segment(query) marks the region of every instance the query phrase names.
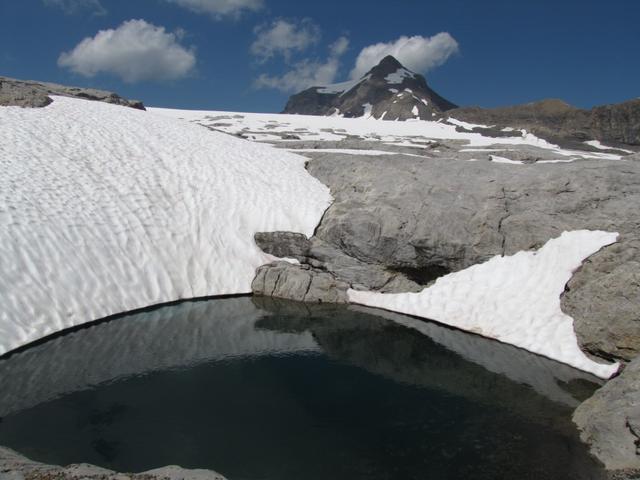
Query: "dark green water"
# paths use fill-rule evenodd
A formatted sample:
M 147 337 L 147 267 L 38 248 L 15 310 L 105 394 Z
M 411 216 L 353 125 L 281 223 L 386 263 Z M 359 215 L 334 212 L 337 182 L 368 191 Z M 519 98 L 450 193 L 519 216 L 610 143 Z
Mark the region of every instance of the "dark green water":
M 238 298 L 176 305 L 75 331 L 0 360 L 0 443 L 36 460 L 58 464 L 86 462 L 120 471 L 137 472 L 172 464 L 190 468 L 214 469 L 233 480 L 416 479 L 557 480 L 601 478 L 601 472 L 580 443 L 569 416 L 578 402 L 597 387 L 597 380 L 573 369 L 496 342 L 400 316 L 381 317 L 372 310 Z

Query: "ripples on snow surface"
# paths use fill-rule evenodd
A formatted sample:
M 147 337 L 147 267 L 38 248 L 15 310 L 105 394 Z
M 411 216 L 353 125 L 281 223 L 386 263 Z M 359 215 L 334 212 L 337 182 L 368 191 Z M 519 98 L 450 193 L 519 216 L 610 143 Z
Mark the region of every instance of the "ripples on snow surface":
M 579 441 L 569 417 L 573 408 L 599 385 L 595 377 L 516 348 L 407 317 L 355 307 L 300 304 L 255 298 L 236 298 L 170 306 L 73 331 L 0 360 L 0 443 L 36 460 L 59 464 L 87 462 L 122 471 L 141 471 L 169 464 L 214 469 L 233 479 L 563 479 L 601 478 Z

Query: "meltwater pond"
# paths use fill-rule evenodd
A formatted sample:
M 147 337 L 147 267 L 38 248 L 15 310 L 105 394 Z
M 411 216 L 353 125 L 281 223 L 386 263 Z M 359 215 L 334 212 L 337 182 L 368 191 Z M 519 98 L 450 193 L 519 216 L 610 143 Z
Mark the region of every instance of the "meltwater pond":
M 415 319 L 353 306 L 308 305 L 256 298 L 234 298 L 180 304 L 124 317 L 67 333 L 0 360 L 0 444 L 38 461 L 55 464 L 91 463 L 118 471 L 137 472 L 168 465 L 215 470 L 232 480 L 482 479 L 553 480 L 601 478 L 601 471 L 580 442 L 570 419 L 572 410 L 600 384 L 595 377 L 512 347 Z

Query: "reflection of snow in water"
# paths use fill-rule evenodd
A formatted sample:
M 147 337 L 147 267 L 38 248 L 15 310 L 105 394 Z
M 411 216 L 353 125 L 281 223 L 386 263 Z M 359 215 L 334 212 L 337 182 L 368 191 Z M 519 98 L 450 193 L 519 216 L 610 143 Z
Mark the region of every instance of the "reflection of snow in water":
M 576 408 L 580 402 L 560 386 L 576 380 L 584 380 L 595 384 L 602 383 L 597 377 L 569 366 L 529 352 L 511 345 L 487 339 L 478 335 L 465 334 L 459 331 L 444 327 L 432 322 L 424 321 L 416 318 L 381 310 L 373 310 L 367 307 L 352 306 L 349 308 L 360 310 L 383 317 L 396 323 L 418 331 L 450 350 L 455 352 L 465 359 L 490 371 L 505 376 L 514 382 L 529 385 L 537 392 L 550 400 Z
M 469 361 L 516 382 L 532 386 L 537 392 L 555 402 L 575 407 L 578 402 L 559 385 L 574 380 L 598 381 L 590 375 L 516 348 L 480 337 L 401 315 L 354 306 L 348 308 L 336 306 L 328 313 L 320 306 L 284 302 L 271 312 L 269 306 L 259 307 L 248 297 L 200 302 L 190 302 L 137 314 L 87 328 L 56 338 L 13 355 L 0 362 L 0 376 L 3 386 L 0 396 L 0 416 L 28 408 L 70 392 L 87 389 L 102 383 L 161 370 L 183 368 L 206 362 L 249 356 L 295 354 L 322 351 L 309 331 L 285 333 L 255 327 L 260 318 L 270 317 L 283 322 L 283 316 L 297 318 L 358 313 L 373 320 L 383 318 L 418 331 Z M 333 326 L 323 324 L 323 328 L 340 328 Z M 345 326 L 349 327 L 349 319 L 345 316 Z M 368 323 L 359 321 L 360 329 Z M 412 367 L 397 365 L 400 369 Z
M 30 407 L 64 394 L 132 375 L 144 374 L 159 370 L 181 368 L 205 362 L 237 357 L 317 351 L 318 347 L 309 333 L 289 334 L 256 329 L 254 325 L 266 312 L 259 310 L 247 297 L 203 302 L 192 302 L 166 307 L 101 324 L 60 337 L 13 355 L 0 363 L 0 376 L 3 386 L 0 396 L 0 415 Z

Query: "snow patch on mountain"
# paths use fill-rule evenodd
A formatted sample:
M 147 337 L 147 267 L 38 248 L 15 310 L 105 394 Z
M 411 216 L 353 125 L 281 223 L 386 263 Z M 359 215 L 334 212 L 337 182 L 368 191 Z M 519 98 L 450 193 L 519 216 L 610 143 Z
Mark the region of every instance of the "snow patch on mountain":
M 400 84 L 407 78 L 415 78 L 415 74 L 412 72 L 404 68 L 399 68 L 397 71 L 386 76 L 385 79 L 389 84 Z

